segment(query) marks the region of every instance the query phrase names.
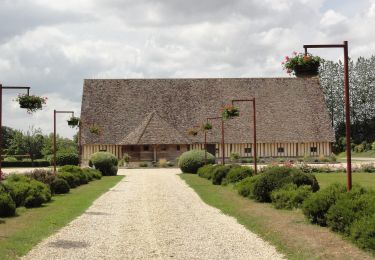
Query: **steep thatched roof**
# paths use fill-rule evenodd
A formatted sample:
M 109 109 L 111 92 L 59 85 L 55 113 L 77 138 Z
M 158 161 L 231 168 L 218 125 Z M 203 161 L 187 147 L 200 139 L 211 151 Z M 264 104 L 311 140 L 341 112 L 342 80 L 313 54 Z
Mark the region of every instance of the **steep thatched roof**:
M 224 79 L 149 79 L 85 80 L 84 84 L 81 116 L 84 126 L 82 130 L 82 144 L 179 144 L 197 142 L 203 142 L 203 134 L 193 137 L 186 135 L 189 129 L 205 121 L 207 117 L 220 116 L 222 107 L 233 99 L 255 98 L 257 109 L 257 137 L 259 142 L 324 142 L 334 141 L 334 133 L 329 118 L 322 91 L 318 79 L 276 78 L 228 78 Z M 242 117 L 225 122 L 225 135 L 226 143 L 252 143 L 252 108 L 251 103 L 238 103 Z M 208 142 L 220 142 L 220 121 L 213 122 L 213 130 L 208 133 Z M 98 136 L 91 134 L 86 126 L 94 123 L 100 126 L 102 134 Z

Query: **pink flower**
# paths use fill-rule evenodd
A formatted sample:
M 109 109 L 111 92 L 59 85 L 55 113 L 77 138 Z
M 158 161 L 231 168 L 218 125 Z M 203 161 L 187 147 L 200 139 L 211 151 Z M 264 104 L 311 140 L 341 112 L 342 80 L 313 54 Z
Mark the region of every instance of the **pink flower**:
M 289 59 L 288 55 L 287 57 L 286 55 L 285 60 L 288 61 Z
M 297 55 L 298 54 L 295 50 L 293 53 L 293 55 Z
M 286 62 L 281 62 L 282 65 L 286 64 L 284 63 Z

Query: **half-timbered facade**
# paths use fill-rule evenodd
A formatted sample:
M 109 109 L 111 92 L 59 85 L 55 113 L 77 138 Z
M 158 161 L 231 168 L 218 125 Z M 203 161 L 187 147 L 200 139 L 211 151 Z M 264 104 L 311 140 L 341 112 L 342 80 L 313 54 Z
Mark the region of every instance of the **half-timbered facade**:
M 82 133 L 83 163 L 87 162 L 92 153 L 99 151 L 109 151 L 121 159 L 126 153 L 135 161 L 155 161 L 161 159 L 173 160 L 186 150 L 193 149 L 204 149 L 204 134 L 200 131 L 197 136 L 189 136 L 188 131 L 206 121 L 206 118 L 220 116 L 223 106 L 230 103 L 232 99 L 256 98 L 257 132 L 257 153 L 259 157 L 277 157 L 330 156 L 334 136 L 319 80 L 315 78 L 308 79 L 286 78 L 226 78 L 224 79 L 153 79 L 85 80 L 84 84 L 81 116 L 82 124 Z M 224 122 L 225 156 L 236 153 L 243 157 L 253 157 L 253 142 L 252 105 L 245 103 L 238 103 L 241 116 Z M 207 149 L 219 158 L 222 156 L 221 139 L 221 120 L 212 120 L 213 129 L 207 132 Z M 90 128 L 94 125 L 100 128 L 100 134 L 91 133 Z

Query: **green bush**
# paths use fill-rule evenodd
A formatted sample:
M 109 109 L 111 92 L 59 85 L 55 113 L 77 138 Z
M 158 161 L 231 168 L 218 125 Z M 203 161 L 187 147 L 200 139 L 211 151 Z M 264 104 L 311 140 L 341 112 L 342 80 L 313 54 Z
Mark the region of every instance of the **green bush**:
M 360 247 L 366 249 L 375 250 L 375 213 L 371 214 L 373 215 L 368 215 L 361 218 L 355 221 L 352 225 L 350 229 L 350 236 L 353 242 L 354 242 Z
M 79 158 L 78 154 L 74 153 L 57 153 L 56 156 L 56 163 L 58 166 L 71 165 L 78 165 L 79 163 Z
M 5 162 L 7 161 L 2 162 L 2 166 L 5 168 L 6 167 L 27 167 L 46 167 L 50 166 L 50 162 L 45 160 L 40 160 L 32 162 L 31 161 L 29 158 L 27 161 L 11 161 Z
M 78 177 L 79 181 L 82 186 L 82 184 L 86 184 L 89 182 L 89 178 L 83 171 L 79 166 L 71 165 L 66 165 L 59 168 L 59 172 L 68 172 L 73 174 L 74 176 Z
M 299 169 L 286 166 L 270 166 L 263 169 L 261 176 L 254 185 L 253 194 L 255 199 L 261 202 L 271 202 L 271 193 L 272 191 L 280 188 L 286 184 L 290 183 L 294 183 L 298 186 L 307 185 L 311 186 L 313 191 L 318 191 L 319 187 L 318 183 L 314 175 L 306 173 L 304 173 Z
M 24 175 L 30 178 L 34 179 L 43 183 L 49 186 L 50 186 L 52 182 L 56 179 L 56 175 L 51 170 L 39 169 L 38 169 L 33 170 L 33 171 L 25 173 Z
M 197 172 L 198 175 L 203 178 L 210 179 L 212 178 L 213 169 L 217 166 L 210 164 L 206 164 L 208 165 L 204 165 L 204 166 L 199 168 Z
M 355 185 L 351 191 L 341 196 L 334 205 L 332 205 L 328 211 L 326 216 L 327 220 L 327 225 L 334 231 L 342 233 L 349 235 L 351 226 L 354 221 L 359 219 L 366 215 L 372 215 L 375 211 L 375 192 L 369 192 L 363 188 Z
M 282 187 L 282 188 L 272 191 L 271 196 L 272 203 L 276 209 L 289 209 L 300 208 L 304 200 L 310 196 L 312 192 L 312 190 L 311 186 L 307 185 L 303 185 L 298 187 L 296 184 L 287 184 Z
M 0 191 L 0 217 L 7 217 L 14 216 L 16 211 L 16 205 L 12 198 L 8 193 L 4 191 Z
M 51 192 L 54 194 L 64 194 L 69 193 L 70 189 L 70 187 L 67 181 L 61 178 L 56 178 L 51 184 Z
M 97 152 L 92 155 L 90 159 L 95 168 L 101 172 L 103 176 L 112 176 L 117 175 L 118 167 L 118 159 L 112 154 L 108 152 Z
M 91 179 L 96 179 L 98 180 L 102 178 L 102 175 L 100 171 L 98 170 L 97 170 L 90 168 L 84 168 L 82 169 L 85 174 L 89 176 L 90 176 Z
M 51 192 L 48 186 L 40 182 L 22 175 L 12 175 L 6 179 L 5 183 L 10 192 L 10 194 L 15 203 L 17 207 L 21 206 L 30 207 L 38 207 L 42 205 L 42 204 L 51 200 Z
M 374 141 L 371 146 L 372 150 L 374 150 L 375 152 L 375 141 Z
M 327 220 L 326 215 L 331 206 L 335 204 L 338 199 L 346 193 L 346 189 L 345 185 L 339 184 L 333 184 L 328 187 L 313 194 L 308 198 L 304 202 L 302 206 L 303 213 L 304 213 L 311 223 L 318 224 L 322 226 L 327 226 Z
M 231 167 L 226 165 L 219 165 L 214 168 L 212 172 L 212 183 L 215 185 L 221 185 L 224 178 L 225 178 L 229 171 L 230 171 Z
M 18 161 L 16 157 L 8 156 L 10 157 L 5 157 L 3 161 L 6 162 L 17 162 Z
M 203 150 L 192 150 L 185 152 L 180 156 L 178 161 L 178 165 L 183 173 L 197 173 L 198 169 L 203 166 L 205 165 L 205 151 Z M 208 153 L 207 154 L 207 164 L 214 164 L 215 162 L 215 158 L 212 154 Z
M 255 183 L 256 183 L 261 176 L 262 175 L 255 175 L 251 177 L 248 177 L 242 180 L 235 185 L 235 189 L 237 189 L 239 195 L 243 196 L 244 197 L 254 198 L 253 192 Z
M 371 164 L 372 163 L 368 164 L 362 164 L 360 167 L 360 171 L 370 173 L 375 173 L 375 164 Z
M 74 188 L 80 185 L 80 181 L 79 177 L 72 174 L 73 173 L 65 172 L 58 172 L 57 177 L 63 179 L 69 184 L 70 188 Z
M 254 171 L 253 170 L 252 168 L 244 166 L 241 166 L 237 167 L 232 167 L 226 176 L 226 182 L 231 183 L 235 183 L 241 181 L 241 180 L 246 178 L 252 176 Z
M 237 153 L 231 153 L 230 156 L 230 161 L 233 162 L 238 162 L 240 158 L 240 155 Z
M 139 165 L 139 167 L 145 168 L 148 167 L 148 163 L 146 162 L 140 162 Z

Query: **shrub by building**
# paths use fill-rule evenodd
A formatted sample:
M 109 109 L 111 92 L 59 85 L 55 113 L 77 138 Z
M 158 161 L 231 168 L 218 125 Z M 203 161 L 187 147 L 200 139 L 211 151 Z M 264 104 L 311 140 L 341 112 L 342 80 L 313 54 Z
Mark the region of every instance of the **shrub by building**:
M 178 165 L 183 173 L 197 173 L 198 169 L 203 166 L 205 165 L 205 151 L 201 150 L 193 150 L 185 152 L 179 157 L 178 164 Z M 207 152 L 207 164 L 211 164 L 215 163 L 215 157 L 211 154 Z
M 118 167 L 118 159 L 112 154 L 108 152 L 97 152 L 92 155 L 90 159 L 91 162 L 94 167 L 101 172 L 103 176 L 112 176 L 117 175 Z

